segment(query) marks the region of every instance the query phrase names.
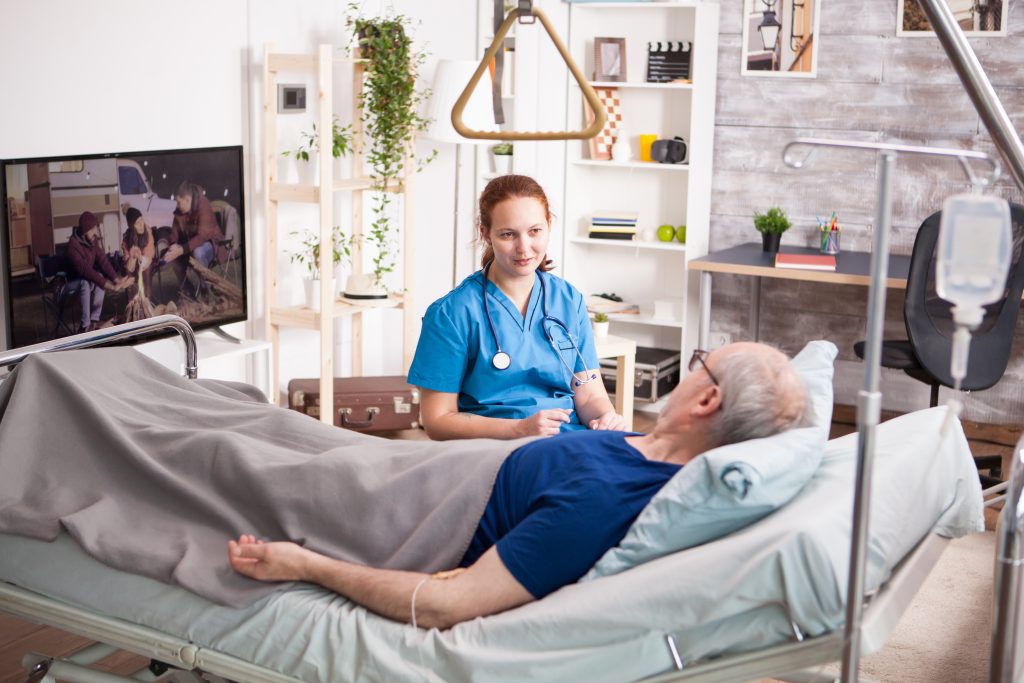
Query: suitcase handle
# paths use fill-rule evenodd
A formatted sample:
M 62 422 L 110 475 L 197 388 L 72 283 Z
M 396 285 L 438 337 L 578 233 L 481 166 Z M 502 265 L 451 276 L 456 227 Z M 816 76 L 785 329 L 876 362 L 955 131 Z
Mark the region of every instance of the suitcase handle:
M 342 427 L 365 428 L 372 425 L 376 415 L 380 413 L 380 408 L 376 406 L 369 406 L 367 409 L 367 420 L 353 420 L 348 417 L 352 414 L 352 409 L 347 407 L 339 409 L 339 421 Z

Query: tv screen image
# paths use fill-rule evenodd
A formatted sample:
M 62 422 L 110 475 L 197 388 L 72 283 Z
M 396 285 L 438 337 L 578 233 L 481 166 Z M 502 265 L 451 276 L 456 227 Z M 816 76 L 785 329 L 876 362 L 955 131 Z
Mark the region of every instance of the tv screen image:
M 6 317 L 11 347 L 19 347 L 168 312 L 183 316 L 196 330 L 246 320 L 247 314 L 242 146 L 227 147 L 5 160 L 0 175 L 5 202 L 3 244 L 7 285 Z

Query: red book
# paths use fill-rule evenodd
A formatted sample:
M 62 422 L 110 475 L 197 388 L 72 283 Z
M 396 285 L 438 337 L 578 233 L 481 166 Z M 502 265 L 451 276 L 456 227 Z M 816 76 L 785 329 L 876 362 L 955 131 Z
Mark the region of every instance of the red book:
M 836 259 L 834 255 L 814 254 L 777 253 L 775 259 L 775 268 L 803 269 L 829 271 L 836 271 Z

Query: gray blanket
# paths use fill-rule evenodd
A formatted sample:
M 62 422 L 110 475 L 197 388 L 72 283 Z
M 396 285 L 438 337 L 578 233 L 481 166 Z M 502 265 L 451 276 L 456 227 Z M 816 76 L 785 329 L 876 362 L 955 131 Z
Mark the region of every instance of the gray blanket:
M 226 561 L 226 539 L 248 532 L 272 540 L 293 540 L 329 556 L 384 568 L 431 571 L 455 566 L 464 554 L 487 501 L 500 463 L 521 441 L 468 440 L 459 442 L 389 441 L 332 427 L 295 412 L 256 402 L 232 388 L 183 379 L 129 348 L 70 351 L 35 356 L 24 362 L 0 387 L 0 530 L 52 541 L 63 527 L 92 555 L 108 565 L 182 586 L 216 602 L 242 607 L 276 588 L 235 574 Z

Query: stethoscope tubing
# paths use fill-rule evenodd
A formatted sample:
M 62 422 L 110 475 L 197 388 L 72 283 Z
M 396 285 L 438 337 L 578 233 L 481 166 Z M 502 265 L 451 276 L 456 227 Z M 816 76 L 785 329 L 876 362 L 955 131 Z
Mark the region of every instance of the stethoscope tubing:
M 573 379 L 573 384 L 578 387 L 593 381 L 597 378 L 597 373 L 592 374 L 584 379 L 580 379 L 564 359 L 547 323 L 561 328 L 572 345 L 576 357 L 586 369 L 586 361 L 582 356 L 578 346 L 566 324 L 558 318 L 548 314 L 546 304 L 546 288 L 543 273 L 537 270 L 536 274 L 541 286 L 542 329 L 557 357 Z M 487 293 L 488 274 L 492 261 L 482 269 L 483 302 L 484 312 L 497 349 L 491 360 L 493 367 L 500 371 L 508 368 L 511 364 L 511 356 L 503 350 L 494 324 L 490 312 Z

